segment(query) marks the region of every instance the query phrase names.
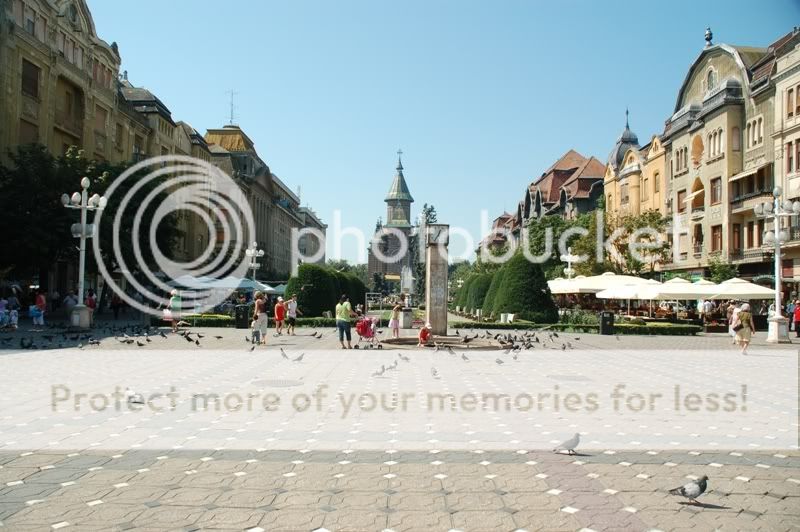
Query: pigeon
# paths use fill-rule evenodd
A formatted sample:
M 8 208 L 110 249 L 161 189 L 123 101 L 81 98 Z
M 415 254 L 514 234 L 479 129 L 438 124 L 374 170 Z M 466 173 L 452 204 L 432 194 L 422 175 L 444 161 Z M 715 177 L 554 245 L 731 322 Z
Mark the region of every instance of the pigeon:
M 128 404 L 144 404 L 144 399 L 142 395 L 133 391 L 129 388 L 126 388 L 125 393 Z
M 619 341 L 620 341 L 620 339 L 619 335 L 615 335 L 616 340 Z
M 385 373 L 386 369 L 385 365 L 382 365 L 380 370 L 375 371 L 372 375 L 374 377 L 378 376 L 382 376 Z
M 146 345 L 146 344 L 138 340 L 136 342 L 137 346 L 142 347 Z
M 199 340 L 200 339 L 194 341 L 194 343 L 198 346 L 200 346 L 200 344 Z
M 439 379 L 440 377 L 438 371 L 435 367 L 432 367 L 431 370 L 431 374 L 434 379 Z
M 220 340 L 224 337 L 223 336 L 215 335 L 214 338 L 218 340 Z
M 669 491 L 670 494 L 675 495 L 679 495 L 688 498 L 690 503 L 696 503 L 696 499 L 706 491 L 708 478 L 705 474 L 697 480 L 694 480 L 684 485 Z
M 466 356 L 467 355 L 462 353 L 461 358 L 465 361 L 469 361 L 469 358 Z
M 250 352 L 254 351 L 254 350 L 256 346 L 254 343 L 250 348 L 249 351 L 252 351 Z
M 446 349 L 448 353 L 452 355 L 456 355 L 456 354 L 455 350 L 451 347 L 450 346 L 446 346 Z
M 494 361 L 499 365 L 501 365 L 505 362 L 504 361 L 498 358 Z
M 288 356 L 282 348 L 280 348 L 280 352 L 283 359 L 289 360 L 289 358 Z
M 305 354 L 306 353 L 302 353 L 301 355 L 291 361 L 295 362 L 301 362 Z
M 160 336 L 166 339 L 167 338 L 166 334 L 162 331 L 159 331 Z
M 575 433 L 573 437 L 565 441 L 552 450 L 554 452 L 558 452 L 564 449 L 569 454 L 575 454 L 575 449 L 578 445 L 580 441 L 580 433 Z
M 249 343 L 251 342 L 251 339 L 249 337 L 245 336 L 245 341 Z

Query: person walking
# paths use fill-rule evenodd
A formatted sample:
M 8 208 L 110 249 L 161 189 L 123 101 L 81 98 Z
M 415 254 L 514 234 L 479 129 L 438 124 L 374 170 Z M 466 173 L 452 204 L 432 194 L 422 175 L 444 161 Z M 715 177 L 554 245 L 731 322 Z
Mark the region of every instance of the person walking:
M 352 349 L 351 340 L 351 328 L 350 319 L 356 316 L 353 311 L 347 295 L 342 295 L 339 302 L 335 308 L 336 325 L 339 335 L 339 340 L 343 349 Z M 345 344 L 345 337 L 347 343 Z
M 747 355 L 747 349 L 751 341 L 752 334 L 755 334 L 755 328 L 749 304 L 745 303 L 741 307 L 740 311 L 735 316 L 735 322 L 734 329 L 736 332 L 736 339 L 741 348 L 741 352 L 743 355 Z
M 255 342 L 261 345 L 266 345 L 266 337 L 268 330 L 268 319 L 267 306 L 263 292 L 256 292 L 255 297 L 253 332 L 253 337 L 256 338 Z
M 94 323 L 94 314 L 97 307 L 97 298 L 93 289 L 89 289 L 86 296 L 84 303 L 89 310 L 89 321 L 91 327 Z
M 796 337 L 800 338 L 800 301 L 796 300 L 795 299 L 794 304 L 793 313 L 789 315 L 792 316 L 792 320 L 794 323 L 794 329 L 796 333 Z
M 400 313 L 402 310 L 402 306 L 399 301 L 396 301 L 394 306 L 391 312 L 391 318 L 389 322 L 389 326 L 392 331 L 392 338 L 396 339 L 399 338 L 399 321 Z
M 732 343 L 736 344 L 735 330 L 733 330 L 735 315 L 739 310 L 733 300 L 731 300 L 728 305 L 726 313 L 728 326 L 728 330 L 729 334 L 732 338 Z
M 122 303 L 120 296 L 115 292 L 112 297 L 110 304 L 113 314 L 115 322 L 118 319 Z
M 297 294 L 293 294 L 289 300 L 286 304 L 287 320 L 286 319 L 287 327 L 287 334 L 291 335 L 295 335 L 295 331 L 296 321 L 298 313 L 302 315 L 302 312 L 298 309 Z
M 170 294 L 169 306 L 168 309 L 173 333 L 176 333 L 178 329 L 178 325 L 181 318 L 181 312 L 182 302 L 181 297 L 177 289 L 173 289 Z
M 35 313 L 33 317 L 33 326 L 45 326 L 44 317 L 47 307 L 46 298 L 43 290 L 38 289 L 36 293 L 35 300 Z
M 276 336 L 282 335 L 283 331 L 284 322 L 286 313 L 286 308 L 282 297 L 278 297 L 277 301 L 274 307 L 274 315 L 276 332 Z

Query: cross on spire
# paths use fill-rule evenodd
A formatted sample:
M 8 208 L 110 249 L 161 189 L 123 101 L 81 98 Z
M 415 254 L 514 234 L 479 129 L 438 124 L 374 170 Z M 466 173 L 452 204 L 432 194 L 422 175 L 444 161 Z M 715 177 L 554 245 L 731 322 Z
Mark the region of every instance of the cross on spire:
M 629 111 L 626 105 L 626 112 L 625 110 L 626 120 L 626 128 L 629 128 Z
M 398 165 L 397 170 L 402 170 L 403 168 L 401 158 L 403 153 L 402 149 L 398 149 L 397 153 L 398 155 Z

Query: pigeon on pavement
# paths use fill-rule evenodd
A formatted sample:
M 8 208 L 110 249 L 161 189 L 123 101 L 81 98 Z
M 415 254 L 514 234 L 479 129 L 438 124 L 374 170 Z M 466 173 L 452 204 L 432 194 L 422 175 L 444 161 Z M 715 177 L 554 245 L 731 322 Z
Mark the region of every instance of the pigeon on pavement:
M 553 449 L 553 452 L 558 452 L 564 450 L 569 454 L 574 454 L 576 448 L 580 442 L 580 433 L 575 433 L 573 437 L 567 440 L 559 445 Z
M 679 495 L 687 498 L 692 504 L 696 503 L 696 499 L 706 491 L 708 478 L 705 474 L 697 480 L 694 480 L 682 486 L 670 490 L 669 493 L 673 495 Z
M 128 404 L 144 404 L 144 399 L 142 395 L 133 391 L 129 388 L 126 388 L 125 393 Z

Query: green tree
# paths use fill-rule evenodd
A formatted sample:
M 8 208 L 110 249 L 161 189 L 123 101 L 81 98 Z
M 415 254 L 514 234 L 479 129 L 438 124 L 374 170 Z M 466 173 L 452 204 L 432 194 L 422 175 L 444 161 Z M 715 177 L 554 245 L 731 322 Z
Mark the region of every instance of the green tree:
M 462 309 L 467 307 L 469 302 L 468 298 L 470 286 L 474 281 L 476 277 L 476 274 L 472 274 L 465 279 L 462 286 L 458 290 L 456 305 L 462 308 Z
M 501 268 L 493 275 L 491 283 L 486 293 L 482 306 L 483 312 L 486 317 L 489 317 L 496 313 L 494 311 L 496 297 L 505 276 L 506 268 Z
M 320 317 L 324 311 L 333 311 L 338 298 L 336 281 L 330 270 L 322 266 L 314 264 L 301 264 L 298 268 L 297 275 L 290 278 L 287 284 L 286 293 L 291 294 L 296 293 L 298 297 L 298 306 L 305 317 Z
M 717 257 L 713 257 L 709 262 L 708 268 L 709 270 L 710 280 L 715 283 L 720 283 L 738 276 L 738 266 L 722 261 Z
M 483 303 L 492 281 L 494 274 L 490 273 L 479 273 L 474 276 L 474 280 L 470 285 L 467 297 L 467 307 L 474 309 L 483 309 Z
M 538 323 L 555 323 L 559 320 L 557 310 L 541 266 L 526 259 L 522 253 L 518 253 L 505 264 L 505 272 L 502 284 L 496 296 L 493 311 L 497 313 L 514 313 L 518 318 Z

